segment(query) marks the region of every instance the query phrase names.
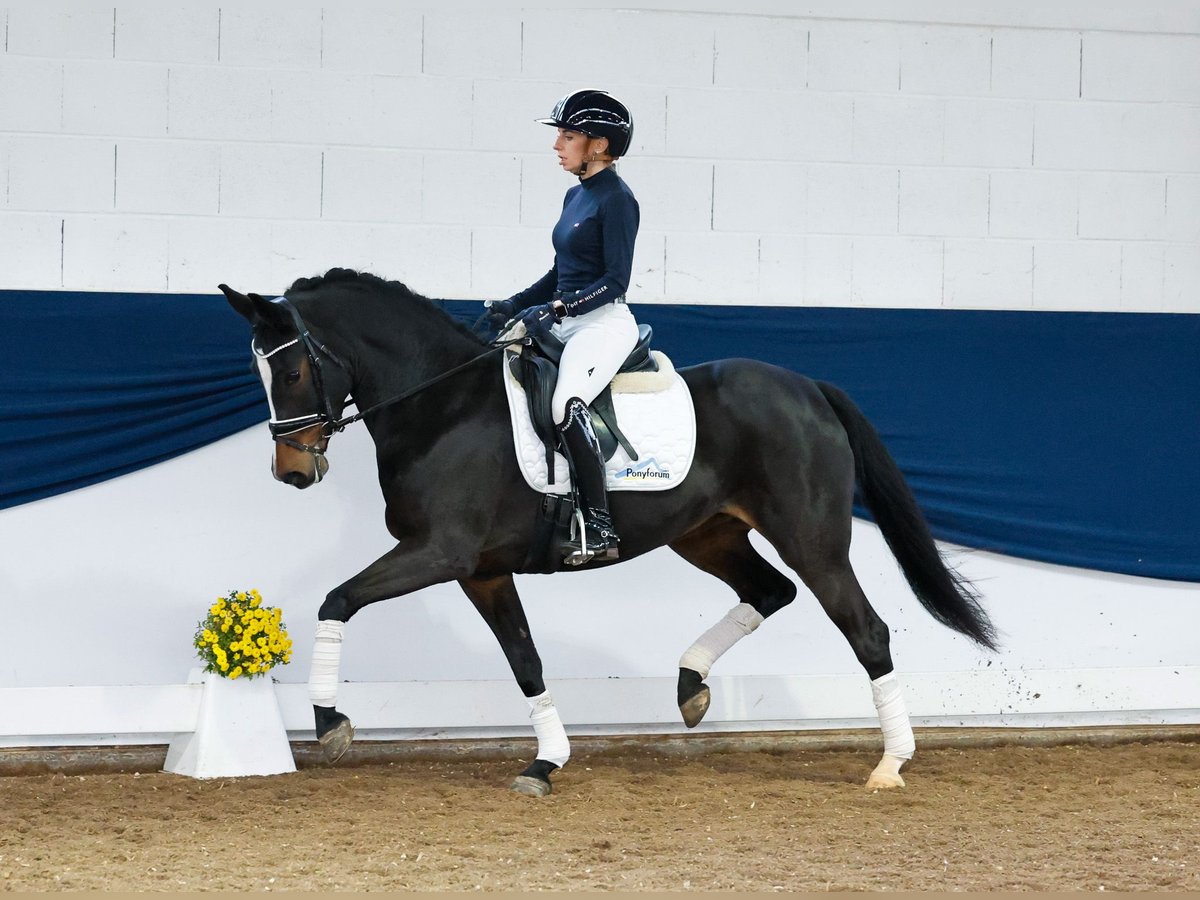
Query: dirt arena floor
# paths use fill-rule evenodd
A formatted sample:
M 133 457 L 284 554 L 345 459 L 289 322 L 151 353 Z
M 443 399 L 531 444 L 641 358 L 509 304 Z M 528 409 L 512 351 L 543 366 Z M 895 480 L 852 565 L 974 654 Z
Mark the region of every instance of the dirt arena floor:
M 459 758 L 419 759 L 336 768 L 313 766 L 283 777 L 200 781 L 161 773 L 12 775 L 0 779 L 0 890 L 609 890 L 1090 890 L 1200 890 L 1200 743 L 1154 741 L 1113 745 L 923 749 L 905 772 L 909 786 L 899 791 L 868 793 L 862 786 L 878 755 L 872 750 L 799 750 L 719 753 L 685 757 L 644 750 L 578 752 L 556 777 L 554 795 L 538 800 L 510 793 L 506 786 L 523 762 Z

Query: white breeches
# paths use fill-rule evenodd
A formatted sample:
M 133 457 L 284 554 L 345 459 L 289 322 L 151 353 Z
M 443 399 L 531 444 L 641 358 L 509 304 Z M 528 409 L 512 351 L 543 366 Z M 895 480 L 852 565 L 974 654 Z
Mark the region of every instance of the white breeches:
M 610 303 L 584 315 L 567 319 L 553 327 L 553 333 L 566 343 L 561 359 L 558 382 L 552 400 L 552 412 L 555 423 L 561 424 L 565 417 L 566 404 L 574 396 L 590 404 L 611 380 L 638 342 L 638 326 L 626 303 Z

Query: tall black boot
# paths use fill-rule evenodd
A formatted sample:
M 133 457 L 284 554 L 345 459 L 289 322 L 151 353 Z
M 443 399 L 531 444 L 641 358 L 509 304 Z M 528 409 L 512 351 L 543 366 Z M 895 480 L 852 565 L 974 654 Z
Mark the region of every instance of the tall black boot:
M 575 486 L 584 520 L 583 541 L 578 545 L 572 545 L 573 552 L 567 557 L 567 563 L 578 564 L 594 559 L 618 559 L 618 537 L 608 510 L 605 472 L 601 448 L 593 428 L 589 409 L 583 401 L 573 397 L 567 404 L 565 421 L 559 426 L 561 447 L 568 462 L 572 481 Z

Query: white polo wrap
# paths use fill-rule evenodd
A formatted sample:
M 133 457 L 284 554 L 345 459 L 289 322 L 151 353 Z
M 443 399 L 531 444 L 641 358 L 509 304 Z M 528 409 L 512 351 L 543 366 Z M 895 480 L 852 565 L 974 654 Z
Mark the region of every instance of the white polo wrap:
M 915 741 L 903 694 L 894 671 L 871 681 L 873 700 L 878 713 L 884 738 L 884 754 L 907 760 L 912 758 L 915 751 Z
M 705 632 L 682 656 L 679 663 L 679 667 L 691 669 L 699 673 L 702 678 L 706 678 L 716 660 L 742 639 L 754 631 L 764 621 L 764 617 L 748 604 L 740 603 L 734 607 L 717 623 Z
M 345 623 L 333 620 L 320 620 L 316 628 L 309 683 L 309 697 L 314 706 L 335 707 L 342 642 Z
M 537 758 L 551 762 L 560 767 L 564 766 L 570 755 L 569 741 L 551 695 L 547 690 L 538 696 L 526 698 L 531 710 L 531 719 L 538 742 Z

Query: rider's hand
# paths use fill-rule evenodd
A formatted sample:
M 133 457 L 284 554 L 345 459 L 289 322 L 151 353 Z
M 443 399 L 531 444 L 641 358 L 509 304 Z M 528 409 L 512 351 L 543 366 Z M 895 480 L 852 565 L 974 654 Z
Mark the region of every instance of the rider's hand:
M 532 337 L 541 337 L 548 333 L 553 325 L 559 320 L 556 315 L 551 303 L 546 303 L 526 309 L 520 316 L 520 321 L 524 323 L 527 333 Z
M 515 313 L 515 305 L 511 300 L 492 301 L 492 303 L 485 309 L 484 315 L 491 329 L 497 330 L 513 317 Z

